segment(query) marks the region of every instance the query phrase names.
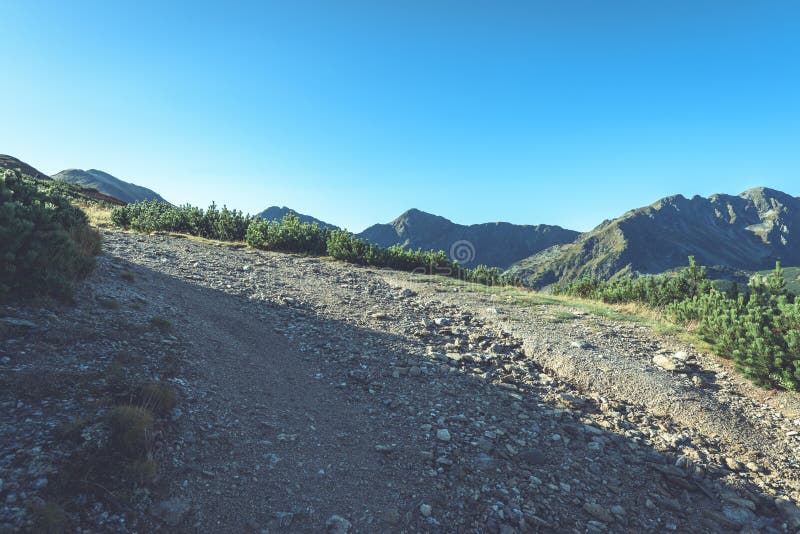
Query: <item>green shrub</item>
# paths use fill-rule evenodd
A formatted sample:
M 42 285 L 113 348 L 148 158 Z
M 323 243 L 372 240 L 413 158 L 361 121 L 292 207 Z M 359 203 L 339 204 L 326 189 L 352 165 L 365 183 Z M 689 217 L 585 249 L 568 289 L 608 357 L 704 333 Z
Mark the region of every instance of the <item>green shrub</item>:
M 5 171 L 0 176 L 0 278 L 0 299 L 10 294 L 28 295 L 47 294 L 62 298 L 69 298 L 75 280 L 89 272 L 94 265 L 94 256 L 100 252 L 101 239 L 98 233 L 89 227 L 86 215 L 78 208 L 72 206 L 67 198 L 54 193 L 48 193 L 37 185 L 37 181 L 27 178 L 15 171 Z
M 314 254 L 324 254 L 327 246 L 327 240 L 331 231 L 321 227 L 316 223 L 303 223 L 294 213 L 289 213 L 280 221 L 255 220 L 251 222 L 246 232 L 246 241 L 249 246 L 266 250 Z
M 153 437 L 153 417 L 149 410 L 136 406 L 125 405 L 113 408 L 110 414 L 111 442 L 115 449 L 124 455 L 133 458 L 143 458 L 149 452 Z
M 176 406 L 177 400 L 176 394 L 173 388 L 162 382 L 150 382 L 142 386 L 140 393 L 140 404 L 155 413 L 160 415 L 164 415 L 168 413 Z
M 145 232 L 163 231 L 181 233 L 224 241 L 243 241 L 252 218 L 240 211 L 230 210 L 225 206 L 220 210 L 213 202 L 206 211 L 189 205 L 175 206 L 159 201 L 151 200 L 115 207 L 111 214 L 111 221 L 117 227 Z

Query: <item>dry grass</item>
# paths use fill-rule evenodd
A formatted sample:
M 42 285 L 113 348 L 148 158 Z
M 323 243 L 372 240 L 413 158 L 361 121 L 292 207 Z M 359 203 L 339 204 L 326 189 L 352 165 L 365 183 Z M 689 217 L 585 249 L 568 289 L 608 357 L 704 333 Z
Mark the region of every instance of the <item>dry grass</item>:
M 90 225 L 100 228 L 108 228 L 113 226 L 111 219 L 111 214 L 112 208 L 108 206 L 103 206 L 97 203 L 82 201 L 75 201 L 74 204 L 85 212 L 89 219 Z
M 159 415 L 165 415 L 173 409 L 177 403 L 177 397 L 173 388 L 162 382 L 150 382 L 142 386 L 140 393 L 141 406 Z

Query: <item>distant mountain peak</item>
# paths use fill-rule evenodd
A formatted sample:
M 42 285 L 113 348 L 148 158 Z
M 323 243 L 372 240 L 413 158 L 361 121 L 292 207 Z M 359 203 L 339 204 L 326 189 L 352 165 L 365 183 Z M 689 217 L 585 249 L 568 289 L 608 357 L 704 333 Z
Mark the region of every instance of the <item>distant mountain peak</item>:
M 50 177 L 26 163 L 12 156 L 8 155 L 0 154 L 0 169 L 17 169 L 22 173 L 37 179 L 50 179 Z
M 93 188 L 104 194 L 109 195 L 124 202 L 130 203 L 148 200 L 155 200 L 166 202 L 162 197 L 155 192 L 147 188 L 121 180 L 106 172 L 96 169 L 85 170 L 73 168 L 63 170 L 52 176 L 53 179 L 65 181 L 87 187 Z
M 322 221 L 311 216 L 300 213 L 286 206 L 272 206 L 255 215 L 256 217 L 267 220 L 280 220 L 288 214 L 293 213 L 299 218 L 301 222 L 310 223 L 317 223 L 321 228 L 338 229 L 338 227 L 329 223 Z
M 411 249 L 442 250 L 448 253 L 455 244 L 469 242 L 470 254 L 459 259 L 462 266 L 469 267 L 482 263 L 486 265 L 505 268 L 525 256 L 553 245 L 572 241 L 579 233 L 554 226 L 515 225 L 508 223 L 485 223 L 466 226 L 454 223 L 447 218 L 413 208 L 404 212 L 388 224 L 376 224 L 361 232 L 358 237 L 382 246 L 402 245 Z
M 706 198 L 695 195 L 690 200 L 680 195 L 665 197 L 648 206 L 632 210 L 583 234 L 573 242 L 557 249 L 537 254 L 517 263 L 511 270 L 536 287 L 590 275 L 606 278 L 630 273 L 655 274 L 686 265 L 689 256 L 695 256 L 698 263 L 711 267 L 719 266 L 743 270 L 770 269 L 778 259 L 788 265 L 800 265 L 800 199 L 768 187 L 755 187 L 738 195 L 716 194 Z

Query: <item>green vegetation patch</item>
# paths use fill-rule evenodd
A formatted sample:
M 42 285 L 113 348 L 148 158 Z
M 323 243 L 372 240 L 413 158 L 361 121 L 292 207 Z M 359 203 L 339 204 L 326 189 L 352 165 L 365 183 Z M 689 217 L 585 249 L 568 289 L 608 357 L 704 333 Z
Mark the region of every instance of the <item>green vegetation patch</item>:
M 70 298 L 75 280 L 89 273 L 94 265 L 94 256 L 100 252 L 101 239 L 98 233 L 89 226 L 87 217 L 80 209 L 72 205 L 68 199 L 46 183 L 24 176 L 19 171 L 7 170 L 0 173 L 0 276 L 0 299 L 10 295 L 30 296 L 37 295 L 50 295 L 59 298 Z

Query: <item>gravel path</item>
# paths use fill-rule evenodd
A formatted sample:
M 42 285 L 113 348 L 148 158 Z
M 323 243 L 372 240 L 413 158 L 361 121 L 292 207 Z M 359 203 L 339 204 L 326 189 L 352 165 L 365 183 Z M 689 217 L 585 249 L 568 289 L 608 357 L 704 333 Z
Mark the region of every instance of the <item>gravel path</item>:
M 174 324 L 170 350 L 177 346 L 181 365 L 173 379 L 181 398 L 159 450 L 161 469 L 158 483 L 123 512 L 106 502 L 114 515 L 100 530 L 162 530 L 166 531 L 341 532 L 795 532 L 800 526 L 796 425 L 772 403 L 758 402 L 757 392 L 727 374 L 718 363 L 636 325 L 551 306 L 520 306 L 433 279 L 362 268 L 330 261 L 203 243 L 180 238 L 107 232 L 104 257 L 87 287 L 103 283 L 111 267 L 133 273 L 135 280 L 127 287 Z M 83 514 L 76 519 L 85 529 L 98 530 L 98 514 Z M 35 319 L 35 308 L 5 310 Z M 663 364 L 682 368 L 670 372 L 652 362 L 659 355 Z M 97 316 L 98 322 L 109 321 L 120 311 Z M 0 519 L 13 526 L 17 520 L 6 513 Z M 30 484 L 22 477 L 14 478 L 16 486 Z M 0 483 L 0 503 L 9 493 Z M 788 408 L 794 397 L 780 397 Z

